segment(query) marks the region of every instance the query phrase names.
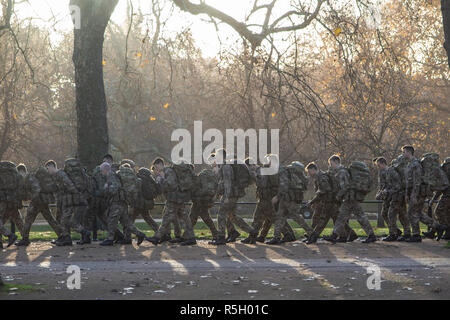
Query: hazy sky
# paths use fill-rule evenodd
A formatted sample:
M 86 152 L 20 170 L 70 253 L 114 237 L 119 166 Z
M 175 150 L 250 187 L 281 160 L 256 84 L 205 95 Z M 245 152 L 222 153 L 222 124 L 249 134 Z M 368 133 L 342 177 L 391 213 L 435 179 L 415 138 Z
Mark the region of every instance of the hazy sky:
M 54 28 L 56 32 L 61 31 L 71 31 L 73 27 L 69 11 L 69 0 L 26 0 L 16 6 L 16 11 L 19 18 L 23 18 L 34 17 L 34 23 L 48 26 L 50 28 Z M 190 25 L 194 37 L 204 56 L 210 57 L 216 55 L 220 49 L 220 45 L 214 25 L 203 20 L 207 16 L 194 16 L 187 13 L 179 13 L 171 17 L 171 21 L 168 25 L 168 31 L 175 33 L 185 27 Z M 253 0 L 208 0 L 207 3 L 229 14 L 238 20 L 243 21 L 253 5 Z M 124 21 L 129 13 L 127 11 L 127 4 L 129 0 L 120 0 L 116 8 L 112 17 L 113 22 L 120 23 Z M 223 23 L 220 27 L 219 35 L 224 44 L 233 42 L 237 39 L 237 35 L 235 31 Z M 275 18 L 289 10 L 290 6 L 290 0 L 283 0 L 278 2 L 272 13 Z M 135 8 L 140 7 L 144 14 L 150 12 L 151 1 L 147 0 L 132 0 Z M 262 19 L 255 14 L 253 22 L 257 21 L 260 23 Z M 53 23 L 53 16 L 57 18 L 58 24 Z M 356 0 L 335 0 L 338 1 L 348 1 L 352 2 Z M 282 39 L 283 35 L 279 34 L 277 39 Z M 58 39 L 55 32 L 54 39 Z M 308 0 L 314 3 L 316 0 Z M 260 14 L 264 14 L 263 10 Z

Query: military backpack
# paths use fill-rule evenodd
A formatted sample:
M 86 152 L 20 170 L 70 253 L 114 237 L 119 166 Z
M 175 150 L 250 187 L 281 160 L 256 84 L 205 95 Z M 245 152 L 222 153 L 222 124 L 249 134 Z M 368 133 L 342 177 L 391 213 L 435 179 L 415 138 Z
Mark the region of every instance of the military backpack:
M 305 173 L 305 168 L 303 164 L 297 161 L 292 163 L 285 168 L 287 169 L 289 176 L 289 189 L 295 190 L 298 191 L 306 191 L 308 186 L 308 179 Z
M 66 159 L 64 167 L 64 171 L 68 176 L 75 186 L 78 191 L 82 193 L 89 190 L 89 178 L 84 168 L 79 160 L 74 158 L 72 159 Z
M 129 167 L 122 165 L 117 172 L 117 174 L 121 182 L 123 192 L 125 193 L 125 196 L 128 203 L 131 204 L 134 202 L 138 195 L 140 190 L 140 180 L 135 174 L 134 170 Z
M 363 195 L 367 195 L 371 191 L 372 187 L 372 179 L 370 171 L 366 164 L 363 162 L 357 161 L 353 161 L 348 168 L 348 170 L 350 175 L 350 179 L 351 189 Z
M 402 155 L 401 155 L 391 161 L 391 165 L 396 171 L 400 176 L 401 180 L 402 187 L 405 188 L 406 186 L 406 170 L 408 166 L 409 162 L 409 160 Z
M 41 167 L 36 170 L 35 175 L 34 175 L 38 182 L 41 190 L 41 193 L 50 194 L 55 193 L 57 190 L 57 185 L 55 184 L 53 179 L 51 175 L 48 171 L 48 170 L 43 167 Z
M 157 196 L 161 194 L 161 188 L 157 182 L 156 182 L 152 176 L 151 171 L 147 168 L 140 168 L 137 174 L 137 177 L 142 180 L 141 188 L 142 196 L 147 200 L 154 200 Z
M 234 181 L 239 189 L 244 190 L 252 183 L 251 175 L 249 170 L 246 164 L 238 161 L 239 160 L 235 160 L 231 165 L 233 170 L 234 180 Z
M 423 174 L 422 179 L 424 183 L 431 187 L 432 190 L 440 190 L 444 187 L 448 185 L 448 179 L 444 179 L 447 178 L 440 173 L 441 167 L 439 160 L 439 155 L 436 153 L 427 153 L 422 156 L 420 163 L 423 170 Z
M 218 183 L 217 178 L 213 170 L 207 169 L 203 169 L 195 178 L 195 186 L 196 184 L 194 195 L 197 198 L 205 199 L 206 200 L 210 200 L 214 198 L 218 190 Z
M 0 190 L 10 191 L 14 191 L 20 188 L 20 177 L 18 172 L 14 163 L 6 161 L 2 161 L 4 162 L 0 162 Z
M 179 188 L 181 192 L 186 192 L 191 191 L 194 189 L 195 185 L 194 181 L 195 177 L 194 169 L 193 169 L 192 165 L 183 163 L 181 164 L 174 164 L 172 165 L 172 169 L 173 169 L 177 178 Z

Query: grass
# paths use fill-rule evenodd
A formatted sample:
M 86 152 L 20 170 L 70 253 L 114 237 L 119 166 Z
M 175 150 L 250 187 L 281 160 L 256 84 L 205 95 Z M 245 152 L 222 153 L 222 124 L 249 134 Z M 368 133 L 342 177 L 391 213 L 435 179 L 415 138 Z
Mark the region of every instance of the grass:
M 31 241 L 48 241 L 56 239 L 56 235 L 48 225 L 37 225 L 32 227 L 30 238 Z M 204 223 L 199 220 L 194 229 L 195 234 L 197 238 L 211 238 L 212 236 L 210 231 Z M 153 236 L 154 232 L 145 222 L 140 222 L 135 225 L 148 236 Z M 350 226 L 354 229 L 358 236 L 367 236 L 357 221 L 350 221 Z M 371 221 L 371 224 L 377 236 L 383 236 L 388 234 L 388 228 L 376 228 L 376 221 Z M 304 230 L 300 228 L 294 223 L 290 223 L 294 230 L 298 239 L 304 236 Z M 330 221 L 326 228 L 321 235 L 331 235 L 333 228 L 333 223 Z M 98 233 L 98 238 L 102 239 L 106 237 L 106 232 L 99 230 Z M 74 241 L 80 239 L 80 235 L 74 232 L 72 235 Z M 273 233 L 273 226 L 269 233 L 268 238 L 272 237 Z M 249 236 L 245 232 L 241 232 L 241 237 L 245 237 Z M 421 225 L 422 232 L 427 230 L 425 225 Z M 400 224 L 398 228 L 402 229 Z M 450 247 L 449 243 L 446 247 Z
M 30 285 L 26 285 L 9 283 L 4 283 L 4 284 L 0 286 L 0 293 L 6 293 L 22 291 L 28 291 L 28 292 L 37 290 L 39 288 Z M 10 290 L 14 288 L 18 288 L 15 290 Z

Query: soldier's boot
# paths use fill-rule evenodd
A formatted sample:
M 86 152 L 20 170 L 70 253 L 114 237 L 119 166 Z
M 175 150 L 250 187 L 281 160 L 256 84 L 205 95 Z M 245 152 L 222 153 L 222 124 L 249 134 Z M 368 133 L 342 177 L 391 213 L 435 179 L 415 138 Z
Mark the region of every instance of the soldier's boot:
M 116 242 L 117 244 L 124 245 L 131 245 L 132 243 L 132 241 L 129 237 L 128 239 L 124 239 Z
M 241 243 L 248 244 L 254 244 L 256 243 L 257 233 L 258 235 L 257 231 L 253 231 L 253 232 L 249 234 L 249 237 L 241 241 Z
M 365 244 L 376 242 L 377 240 L 377 236 L 376 238 L 375 234 L 370 234 L 372 235 L 369 235 L 366 239 L 361 242 L 363 243 L 367 243 Z
M 279 245 L 283 244 L 282 240 L 279 238 L 275 237 L 270 240 L 266 242 L 266 244 L 271 245 Z
M 231 243 L 236 242 L 237 239 L 240 235 L 240 233 L 234 230 L 226 239 L 226 243 Z
M 58 241 L 62 241 L 63 236 L 58 236 L 58 238 L 51 241 L 50 243 L 54 245 L 56 245 L 57 240 Z
M 213 245 L 226 245 L 226 241 L 225 237 L 222 236 L 218 236 L 217 239 L 211 240 L 213 241 L 208 242 L 208 244 Z
M 89 231 L 84 231 L 81 235 L 81 240 L 76 242 L 78 245 L 91 244 L 91 239 L 90 235 L 91 235 Z
M 112 246 L 114 245 L 114 241 L 112 240 L 106 239 L 99 244 L 102 246 Z
M 160 243 L 166 242 L 170 242 L 172 239 L 170 234 L 166 234 L 162 236 L 160 240 Z
M 398 235 L 396 234 L 394 235 L 390 235 L 382 239 L 382 241 L 387 242 L 393 242 L 397 240 L 398 239 Z
M 422 232 L 422 234 L 425 238 L 430 239 L 434 239 L 436 235 L 436 230 L 432 228 L 430 230 L 426 232 Z
M 255 239 L 257 243 L 258 242 L 263 243 L 265 242 L 265 237 L 259 236 Z
M 308 244 L 313 244 L 317 242 L 318 238 L 318 237 L 314 232 L 309 238 L 307 242 L 305 243 Z
M 10 234 L 12 235 L 8 236 L 8 243 L 7 247 L 9 247 L 16 242 L 17 238 L 18 237 L 14 234 Z
M 146 240 L 150 242 L 156 246 L 160 243 L 161 243 L 161 239 L 157 237 L 146 237 Z
M 63 236 L 60 238 L 55 242 L 56 246 L 72 246 L 72 240 L 70 236 L 70 235 L 66 236 Z
M 173 239 L 169 240 L 169 243 L 176 244 L 183 243 L 185 240 L 181 237 L 176 237 Z
M 283 242 L 292 242 L 296 241 L 296 239 L 295 235 L 288 233 L 290 234 L 286 234 L 282 239 Z M 307 240 L 310 238 L 305 239 Z
M 3 249 L 3 241 L 0 239 L 0 249 Z M 1 238 L 1 237 L 0 237 Z
M 123 240 L 125 239 L 125 237 L 123 233 L 116 229 L 115 234 L 114 232 L 114 237 L 113 241 L 114 243 L 118 243 Z
M 191 238 L 193 239 L 188 239 L 181 242 L 180 244 L 181 246 L 185 246 L 196 245 L 197 243 L 195 238 Z
M 139 247 L 146 238 L 147 238 L 145 234 L 143 232 L 139 232 L 137 235 L 137 244 Z
M 358 239 L 358 235 L 354 232 L 351 232 L 349 236 L 348 237 L 347 242 L 352 242 Z
M 402 232 L 401 230 L 397 228 L 397 234 L 396 232 L 397 237 L 401 237 L 403 233 Z
M 440 241 L 440 238 L 441 240 L 443 236 L 447 229 L 447 226 L 439 224 L 439 225 L 436 226 L 437 234 L 436 241 Z
M 422 239 L 420 235 L 416 234 L 417 235 L 412 235 L 412 236 L 405 240 L 405 242 L 412 243 L 418 243 L 422 242 Z
M 26 246 L 30 245 L 30 242 L 29 237 L 23 237 L 21 240 L 15 243 L 16 246 Z
M 411 236 L 406 234 L 404 235 L 403 235 L 397 238 L 397 241 L 400 242 L 406 242 Z
M 334 245 L 337 241 L 337 235 L 335 234 L 333 234 L 329 236 L 324 236 L 323 238 L 325 241 L 332 242 Z

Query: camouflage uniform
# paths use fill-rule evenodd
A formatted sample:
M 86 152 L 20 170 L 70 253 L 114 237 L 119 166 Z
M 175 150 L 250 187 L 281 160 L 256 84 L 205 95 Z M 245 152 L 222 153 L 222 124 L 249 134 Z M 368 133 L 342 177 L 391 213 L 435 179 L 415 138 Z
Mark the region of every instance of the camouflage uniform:
M 347 236 L 345 225 L 353 214 L 365 232 L 369 236 L 373 236 L 374 234 L 373 230 L 366 215 L 364 213 L 355 193 L 355 191 L 350 188 L 350 174 L 348 170 L 342 166 L 337 169 L 336 178 L 338 183 L 339 191 L 337 195 L 337 199 L 342 199 L 342 203 L 339 209 L 339 213 L 335 225 L 333 233 L 342 238 L 346 238 Z
M 131 222 L 134 224 L 138 216 L 141 216 L 148 225 L 156 232 L 158 231 L 159 227 L 155 220 L 150 216 L 150 210 L 154 208 L 154 204 L 152 200 L 145 200 L 142 196 L 138 196 L 129 215 Z M 125 235 L 125 239 L 130 239 L 131 235 L 129 232 Z
M 234 171 L 231 164 L 219 165 L 219 171 L 218 194 L 222 196 L 220 202 L 220 206 L 218 214 L 218 232 L 217 234 L 219 238 L 225 237 L 225 230 L 227 229 L 229 234 L 232 232 L 236 232 L 233 225 L 235 224 L 246 232 L 253 235 L 255 234 L 255 230 L 244 221 L 241 217 L 237 216 L 235 212 L 238 199 L 245 196 L 245 191 L 238 187 L 235 182 Z
M 107 240 L 114 240 L 118 227 L 119 221 L 123 228 L 126 235 L 134 234 L 138 236 L 143 236 L 143 234 L 132 222 L 128 214 L 128 205 L 124 191 L 122 189 L 120 179 L 116 173 L 111 171 L 106 177 L 106 183 L 104 191 L 108 206 L 107 213 L 107 227 L 108 233 Z
M 388 202 L 388 226 L 390 235 L 397 235 L 398 231 L 397 222 L 397 217 L 401 223 L 404 229 L 404 236 L 409 237 L 411 233 L 410 229 L 410 225 L 406 210 L 406 206 L 404 194 L 404 185 L 399 174 L 394 167 L 388 167 L 385 172 L 386 174 L 385 184 L 381 190 L 385 196 L 385 202 Z
M 178 180 L 175 172 L 172 168 L 166 167 L 164 170 L 164 178 L 157 179 L 161 185 L 162 191 L 166 199 L 166 205 L 165 203 L 164 213 L 161 225 L 158 231 L 156 232 L 155 237 L 159 239 L 168 234 L 170 234 L 170 224 L 181 223 L 181 227 L 184 231 L 184 233 L 181 237 L 186 240 L 191 240 L 195 238 L 193 229 L 189 215 L 189 209 L 187 203 L 190 199 L 190 192 L 183 192 L 179 190 Z
M 289 188 L 290 181 L 289 176 L 289 172 L 284 168 L 280 167 L 279 174 L 279 185 L 277 197 L 278 199 L 278 209 L 275 213 L 274 234 L 274 239 L 279 239 L 283 228 L 287 224 L 287 220 L 291 219 L 298 223 L 306 232 L 309 235 L 311 235 L 313 230 L 306 222 L 303 217 L 299 212 L 299 206 L 303 199 L 303 193 L 295 192 Z
M 211 231 L 212 235 L 213 238 L 217 238 L 218 232 L 212 219 L 210 215 L 209 210 L 213 205 L 214 203 L 210 201 L 200 200 L 194 200 L 193 198 L 193 204 L 190 213 L 190 219 L 193 227 L 197 222 L 198 218 L 201 217 L 203 221 Z
M 49 204 L 54 203 L 55 199 L 54 194 L 45 193 L 41 192 L 41 188 L 38 180 L 33 174 L 29 174 L 26 180 L 26 188 L 30 191 L 31 195 L 31 201 L 29 206 L 27 210 L 27 214 L 25 220 L 23 233 L 22 237 L 28 239 L 31 228 L 38 214 L 41 213 L 42 215 L 51 227 L 54 230 L 58 237 L 62 236 L 63 232 L 62 228 L 58 222 L 54 218 L 49 208 Z
M 86 228 L 91 231 L 94 229 L 94 225 L 96 222 L 97 217 L 105 227 L 107 224 L 107 219 L 106 215 L 107 205 L 104 192 L 104 187 L 106 183 L 106 177 L 102 174 L 99 165 L 93 171 L 91 177 L 92 189 L 93 187 L 92 195 L 89 202 L 89 208 L 84 224 Z
M 381 191 L 386 189 L 387 169 L 386 167 L 385 169 L 383 169 L 379 170 L 378 175 L 378 192 L 382 192 Z M 385 197 L 381 200 L 383 200 L 381 214 L 385 223 L 389 225 L 389 218 L 388 213 L 389 211 L 390 201 L 389 197 Z
M 437 221 L 441 224 L 447 226 L 447 228 L 450 228 L 450 180 L 448 174 L 443 169 L 439 169 L 440 173 L 443 177 L 443 181 L 445 181 L 444 185 L 443 185 L 441 190 L 436 190 L 433 197 L 431 201 L 440 198 L 434 212 L 434 217 L 435 215 Z
M 429 195 L 430 191 L 427 185 L 422 182 L 423 170 L 419 160 L 414 157 L 409 163 L 406 169 L 406 194 L 408 201 L 408 215 L 411 225 L 413 236 L 420 236 L 420 221 L 430 227 L 435 227 L 436 225 L 435 221 L 423 213 L 426 197 Z
M 65 172 L 64 170 L 58 170 L 53 177 L 58 189 L 58 196 L 61 208 L 61 218 L 62 236 L 66 237 L 70 236 L 71 229 L 81 234 L 88 232 L 81 224 L 83 218 L 88 208 L 88 205 L 86 200 L 77 189 L 74 184 Z

